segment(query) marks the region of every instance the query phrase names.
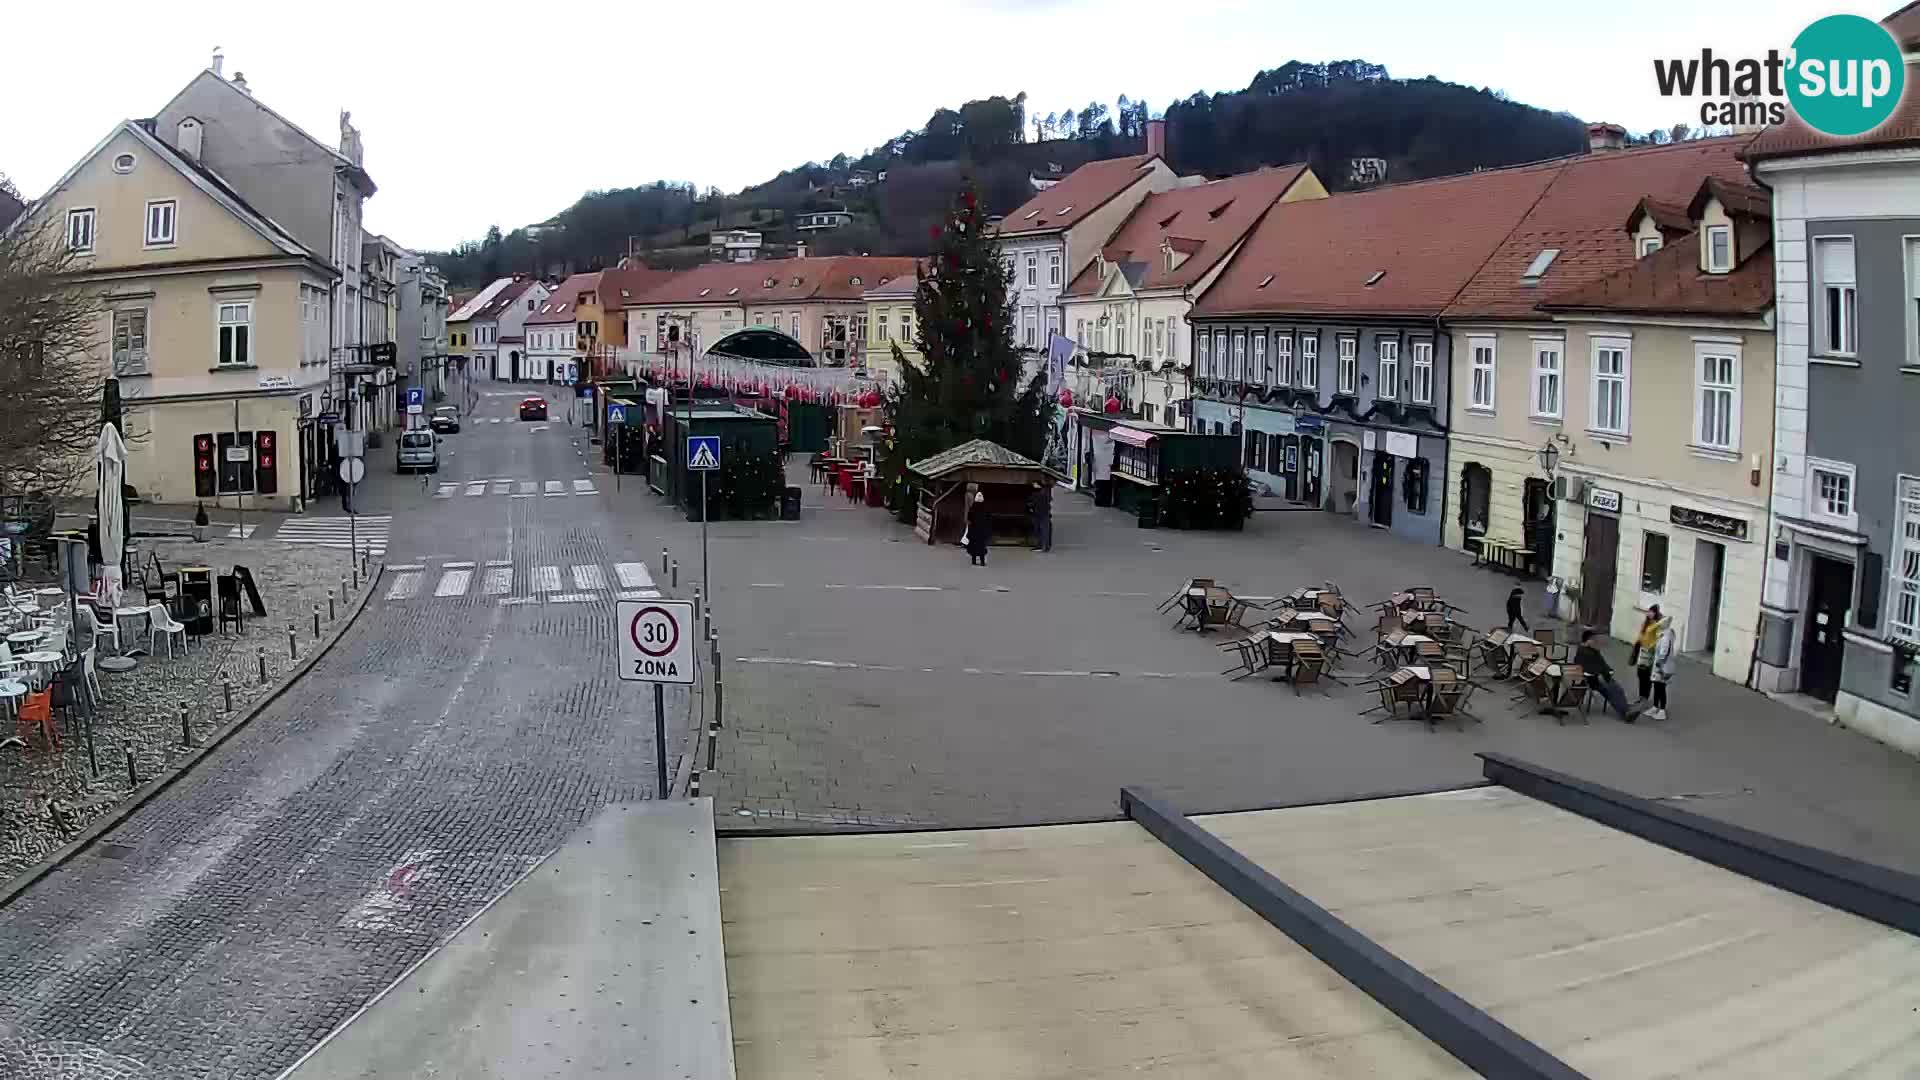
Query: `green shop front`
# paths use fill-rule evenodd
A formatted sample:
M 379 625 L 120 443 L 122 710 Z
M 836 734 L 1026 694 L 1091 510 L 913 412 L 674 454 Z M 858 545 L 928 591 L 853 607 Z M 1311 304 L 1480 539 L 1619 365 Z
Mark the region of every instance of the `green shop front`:
M 1131 421 L 1112 425 L 1105 433 L 1112 445 L 1111 477 L 1113 506 L 1139 517 L 1143 526 L 1162 525 L 1178 528 L 1238 527 L 1243 523 L 1249 500 L 1235 436 L 1199 434 L 1164 426 Z
M 668 412 L 661 452 L 651 462 L 653 484 L 684 510 L 690 520 L 700 519 L 703 475 L 705 480 L 707 513 L 711 520 L 768 518 L 777 516 L 785 476 L 778 448 L 777 419 L 756 411 L 726 406 L 702 405 Z M 691 470 L 686 466 L 689 436 L 718 436 L 721 448 L 720 468 L 713 470 Z

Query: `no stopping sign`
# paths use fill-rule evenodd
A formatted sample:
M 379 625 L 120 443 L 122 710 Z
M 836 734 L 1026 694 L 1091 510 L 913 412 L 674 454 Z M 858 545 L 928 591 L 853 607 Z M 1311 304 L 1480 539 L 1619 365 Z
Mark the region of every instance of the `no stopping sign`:
M 694 683 L 692 603 L 682 601 L 657 600 L 618 601 L 616 619 L 618 646 L 618 677 L 627 681 L 685 684 Z

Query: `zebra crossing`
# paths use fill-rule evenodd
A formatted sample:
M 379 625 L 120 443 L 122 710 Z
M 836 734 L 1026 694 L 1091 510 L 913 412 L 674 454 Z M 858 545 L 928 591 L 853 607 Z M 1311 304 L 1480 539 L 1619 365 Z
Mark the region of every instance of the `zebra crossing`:
M 611 584 L 605 568 L 598 563 L 532 566 L 521 575 L 505 560 L 494 560 L 481 567 L 470 561 L 443 562 L 432 566 L 424 564 L 397 564 L 387 567 L 390 577 L 383 597 L 391 602 L 451 600 L 474 596 L 506 605 L 535 603 L 566 604 L 591 602 L 602 599 L 652 599 L 660 596 L 648 565 L 638 562 L 612 563 L 612 578 L 618 586 Z
M 290 518 L 280 524 L 273 537 L 277 541 L 288 544 L 334 548 L 346 550 L 357 543 L 358 549 L 376 556 L 385 555 L 392 519 L 391 515 L 357 515 L 352 517 L 344 516 L 319 517 L 313 516 Z
M 437 499 L 488 497 L 505 497 L 519 499 L 598 495 L 599 490 L 593 478 L 575 478 L 570 480 L 550 479 L 539 481 L 508 478 L 486 478 L 466 481 L 446 481 L 438 484 L 433 497 Z

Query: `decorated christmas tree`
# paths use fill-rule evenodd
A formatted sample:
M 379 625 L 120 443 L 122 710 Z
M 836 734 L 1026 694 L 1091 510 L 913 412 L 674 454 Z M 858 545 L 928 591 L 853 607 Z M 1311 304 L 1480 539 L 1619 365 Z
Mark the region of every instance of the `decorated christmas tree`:
M 971 183 L 960 192 L 943 226 L 932 229 L 932 253 L 920 271 L 915 303 L 920 362 L 908 362 L 896 344 L 893 358 L 901 379 L 886 396 L 885 409 L 892 436 L 882 463 L 897 514 L 910 521 L 916 495 L 907 481 L 906 465 L 973 439 L 986 439 L 1037 461 L 1045 449 L 1048 423 L 1044 365 L 1022 386 L 1021 375 L 1026 357 L 1015 342 L 1009 276 Z

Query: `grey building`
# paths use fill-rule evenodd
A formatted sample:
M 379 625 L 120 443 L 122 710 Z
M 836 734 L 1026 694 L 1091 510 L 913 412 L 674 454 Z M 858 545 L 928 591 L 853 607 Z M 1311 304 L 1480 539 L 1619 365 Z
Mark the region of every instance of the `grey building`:
M 448 362 L 447 319 L 449 294 L 444 277 L 423 255 L 403 251 L 397 265 L 397 331 L 398 367 L 402 377 L 410 382 L 419 381 L 438 394 L 444 394 L 448 387 Z
M 1779 319 L 1771 537 L 1755 676 L 1763 689 L 1799 692 L 1832 704 L 1835 720 L 1920 755 L 1920 691 L 1915 691 L 1915 657 L 1920 645 L 1920 424 L 1920 241 L 1920 164 L 1911 147 L 1920 134 L 1920 95 L 1909 94 L 1891 119 L 1866 136 L 1840 140 L 1818 135 L 1796 122 L 1767 130 L 1748 152 L 1755 177 L 1773 190 Z M 1909 18 L 1904 44 L 1911 55 L 1920 42 L 1920 18 Z M 1920 68 L 1909 62 L 1908 80 L 1920 78 Z
M 1552 177 L 1548 171 L 1522 167 L 1275 205 L 1190 313 L 1194 372 L 1193 426 L 1203 431 L 1240 434 L 1249 477 L 1283 499 L 1349 515 L 1423 543 L 1440 543 L 1447 500 L 1445 483 L 1452 341 L 1439 316 L 1506 236 Z

